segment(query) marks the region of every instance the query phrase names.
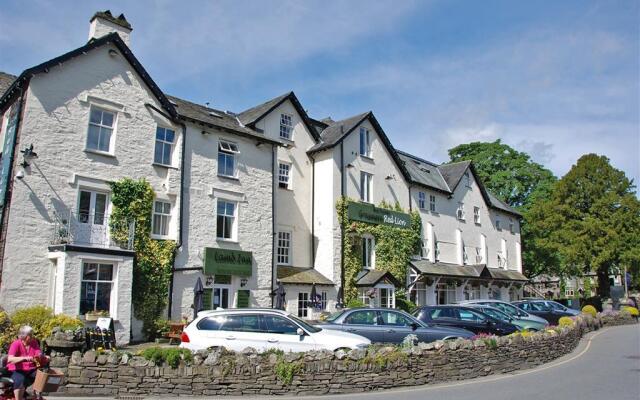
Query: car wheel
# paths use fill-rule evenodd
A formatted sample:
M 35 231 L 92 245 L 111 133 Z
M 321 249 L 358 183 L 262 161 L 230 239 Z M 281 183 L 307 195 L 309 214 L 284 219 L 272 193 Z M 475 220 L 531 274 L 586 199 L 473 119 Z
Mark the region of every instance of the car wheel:
M 334 352 L 336 352 L 341 350 L 347 353 L 351 351 L 353 349 L 346 347 L 341 347 L 334 350 Z

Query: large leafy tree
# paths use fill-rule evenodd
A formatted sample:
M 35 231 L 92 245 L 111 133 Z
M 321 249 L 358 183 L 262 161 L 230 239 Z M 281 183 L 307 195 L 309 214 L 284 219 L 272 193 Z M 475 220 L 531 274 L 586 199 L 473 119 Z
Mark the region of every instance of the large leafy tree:
M 523 244 L 523 257 L 525 272 L 531 277 L 544 273 L 554 274 L 558 271 L 559 261 L 557 252 L 538 239 L 544 239 L 547 233 L 544 229 L 550 229 L 550 226 L 536 226 L 534 231 L 529 221 L 533 218 L 539 217 L 530 213 L 534 204 L 549 197 L 557 179 L 550 170 L 531 160 L 530 156 L 496 140 L 495 142 L 474 142 L 457 146 L 449 150 L 450 162 L 467 161 L 473 161 L 480 178 L 487 189 L 502 200 L 523 214 L 521 229 Z
M 581 157 L 568 173 L 558 182 L 549 198 L 537 200 L 528 213 L 530 229 L 535 248 L 546 254 L 552 255 L 558 262 L 558 274 L 562 276 L 579 275 L 584 272 L 596 272 L 598 277 L 598 294 L 604 297 L 609 296 L 609 273 L 615 269 L 621 269 L 626 266 L 632 269 L 637 268 L 640 260 L 640 203 L 637 199 L 633 182 L 627 178 L 623 172 L 611 166 L 607 157 L 590 154 Z
M 473 161 L 482 181 L 488 190 L 511 206 L 521 211 L 526 211 L 535 199 L 548 196 L 556 179 L 552 172 L 541 165 L 531 160 L 530 156 L 526 153 L 518 151 L 496 139 L 496 142 L 475 142 L 459 145 L 449 150 L 450 162 L 467 161 Z

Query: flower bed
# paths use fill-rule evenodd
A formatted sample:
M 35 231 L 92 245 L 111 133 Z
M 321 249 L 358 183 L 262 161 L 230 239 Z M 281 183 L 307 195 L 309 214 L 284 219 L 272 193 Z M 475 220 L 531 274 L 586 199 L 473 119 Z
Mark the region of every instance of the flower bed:
M 356 392 L 468 379 L 488 375 L 526 369 L 551 361 L 572 351 L 577 345 L 582 335 L 603 325 L 609 326 L 637 322 L 627 313 L 616 314 L 582 315 L 573 319 L 571 324 L 535 333 L 525 332 L 503 337 L 478 337 L 471 340 L 441 341 L 414 344 L 410 340 L 400 346 L 371 346 L 365 350 L 328 352 L 286 353 L 271 351 L 260 354 L 249 348 L 239 354 L 222 350 L 201 351 L 192 355 L 180 352 L 162 353 L 151 350 L 139 355 L 117 352 L 98 353 L 91 351 L 85 353 L 75 352 L 69 357 L 53 353 L 52 366 L 65 371 L 67 377 L 63 391 L 75 395 L 236 395 L 319 394 Z

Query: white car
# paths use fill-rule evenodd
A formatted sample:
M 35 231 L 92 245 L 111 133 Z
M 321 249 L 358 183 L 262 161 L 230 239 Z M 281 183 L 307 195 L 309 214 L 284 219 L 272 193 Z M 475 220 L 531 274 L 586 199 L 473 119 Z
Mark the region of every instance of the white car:
M 334 351 L 340 349 L 348 350 L 367 347 L 372 341 L 361 336 L 349 333 L 315 327 L 281 310 L 269 309 L 226 309 L 228 310 L 203 311 L 185 328 L 181 336 L 181 347 L 195 351 L 215 347 L 222 347 L 235 351 L 241 351 L 249 346 L 260 352 L 270 349 L 277 349 L 286 352 L 302 352 L 314 350 L 325 350 Z

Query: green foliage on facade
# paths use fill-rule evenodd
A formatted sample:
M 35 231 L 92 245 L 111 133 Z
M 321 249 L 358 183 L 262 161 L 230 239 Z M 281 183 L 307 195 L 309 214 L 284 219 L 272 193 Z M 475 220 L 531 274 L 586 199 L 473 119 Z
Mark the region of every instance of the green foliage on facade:
M 110 224 L 113 239 L 119 243 L 126 242 L 129 236 L 130 223 L 135 222 L 135 234 L 133 246 L 136 253 L 133 270 L 133 283 L 132 300 L 135 317 L 143 322 L 143 333 L 151 340 L 156 332 L 155 321 L 159 318 L 167 306 L 169 285 L 171 277 L 176 242 L 168 240 L 155 240 L 151 238 L 151 222 L 153 206 L 155 195 L 151 186 L 145 179 L 137 180 L 125 178 L 119 181 L 111 183 L 113 209 Z
M 339 223 L 341 224 L 344 237 L 343 246 L 344 273 L 345 277 L 344 288 L 344 299 L 346 303 L 357 299 L 356 277 L 362 269 L 362 237 L 366 234 L 373 236 L 375 244 L 375 269 L 389 272 L 402 283 L 406 280 L 407 267 L 412 255 L 417 254 L 420 248 L 421 232 L 421 219 L 418 212 L 411 212 L 411 229 L 405 229 L 382 224 L 373 224 L 357 221 L 348 220 L 347 210 L 349 202 L 354 202 L 347 198 L 342 198 L 337 201 L 336 207 Z M 405 213 L 398 203 L 394 206 L 383 201 L 378 207 Z

